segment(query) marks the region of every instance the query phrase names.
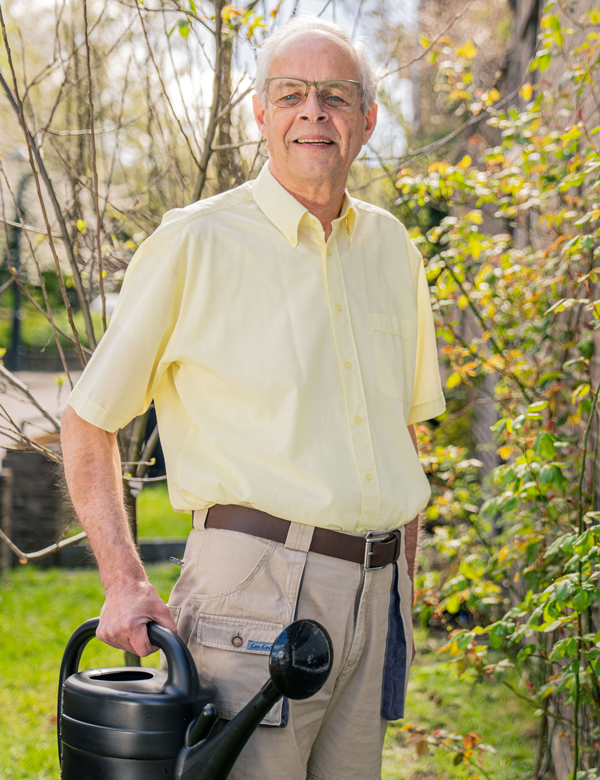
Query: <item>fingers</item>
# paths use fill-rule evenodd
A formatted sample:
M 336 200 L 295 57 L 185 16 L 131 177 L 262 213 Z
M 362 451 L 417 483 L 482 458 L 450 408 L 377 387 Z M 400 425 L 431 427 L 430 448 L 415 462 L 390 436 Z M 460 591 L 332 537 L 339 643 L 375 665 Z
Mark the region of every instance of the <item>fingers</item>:
M 113 647 L 144 657 L 158 650 L 149 640 L 147 626 L 148 622 L 155 622 L 175 632 L 176 626 L 168 609 L 150 582 L 142 582 L 123 587 L 107 589 L 107 597 L 100 616 L 100 622 L 96 635 L 100 640 Z

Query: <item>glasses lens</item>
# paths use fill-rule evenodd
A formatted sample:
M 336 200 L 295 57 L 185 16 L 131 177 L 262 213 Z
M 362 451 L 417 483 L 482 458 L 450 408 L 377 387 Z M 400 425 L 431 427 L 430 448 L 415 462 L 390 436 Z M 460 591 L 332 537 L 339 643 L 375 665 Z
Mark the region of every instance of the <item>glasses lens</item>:
M 294 107 L 299 105 L 303 102 L 307 88 L 305 83 L 293 79 L 285 78 L 276 78 L 269 82 L 268 89 L 268 96 L 271 103 L 281 107 Z
M 320 87 L 321 100 L 325 106 L 331 109 L 344 110 L 352 108 L 355 105 L 358 98 L 358 86 L 352 82 L 340 80 L 341 81 L 333 81 L 321 82 Z

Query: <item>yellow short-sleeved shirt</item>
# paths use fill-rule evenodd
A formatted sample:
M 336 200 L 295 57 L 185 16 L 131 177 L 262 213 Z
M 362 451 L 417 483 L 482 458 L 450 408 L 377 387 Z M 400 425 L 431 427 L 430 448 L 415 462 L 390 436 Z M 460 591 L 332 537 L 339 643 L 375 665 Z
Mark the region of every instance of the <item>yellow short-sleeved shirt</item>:
M 115 431 L 146 410 L 154 397 L 166 465 L 171 502 L 176 510 L 188 511 L 220 504 L 247 504 L 284 519 L 351 532 L 394 528 L 411 520 L 426 505 L 430 491 L 406 426 L 439 415 L 444 409 L 430 301 L 422 259 L 400 222 L 384 210 L 346 196 L 327 243 L 320 223 L 276 181 L 266 165 L 256 180 L 231 191 L 167 213 L 157 231 L 139 248 L 129 267 L 110 325 L 68 402 L 83 419 L 107 431 Z

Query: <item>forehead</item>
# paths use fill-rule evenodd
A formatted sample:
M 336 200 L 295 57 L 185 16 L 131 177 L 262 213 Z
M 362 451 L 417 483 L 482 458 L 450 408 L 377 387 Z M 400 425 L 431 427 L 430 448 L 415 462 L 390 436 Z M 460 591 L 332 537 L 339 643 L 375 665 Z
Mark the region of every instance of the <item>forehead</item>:
M 359 80 L 360 76 L 357 58 L 352 48 L 339 39 L 331 35 L 318 32 L 300 32 L 281 42 L 274 51 L 270 62 L 268 76 L 287 76 L 315 80 L 342 78 Z

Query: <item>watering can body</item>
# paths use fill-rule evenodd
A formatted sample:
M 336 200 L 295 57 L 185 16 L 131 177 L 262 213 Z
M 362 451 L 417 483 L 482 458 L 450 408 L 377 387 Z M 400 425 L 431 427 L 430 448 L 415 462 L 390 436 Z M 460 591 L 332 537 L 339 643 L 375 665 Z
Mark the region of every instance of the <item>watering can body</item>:
M 99 620 L 95 618 L 79 626 L 67 644 L 61 668 L 58 703 L 58 742 L 62 780 L 226 780 L 243 747 L 273 705 L 283 696 L 299 700 L 313 695 L 326 683 L 333 661 L 332 641 L 324 628 L 312 620 L 299 620 L 284 629 L 274 642 L 269 659 L 270 678 L 240 713 L 219 730 L 215 687 L 200 681 L 190 651 L 176 634 L 154 623 L 148 624 L 149 639 L 166 654 L 167 670 L 126 667 L 77 671 L 84 645 L 94 636 Z
M 125 667 L 76 671 L 84 646 L 95 634 L 99 619 L 92 619 L 80 626 L 67 645 L 61 670 L 58 722 L 62 780 L 166 780 L 173 777 L 177 758 L 184 743 L 186 730 L 189 724 L 215 696 L 215 687 L 200 683 L 191 655 L 179 637 L 169 630 L 155 624 L 149 626 L 150 640 L 165 653 L 169 670 L 134 667 Z

